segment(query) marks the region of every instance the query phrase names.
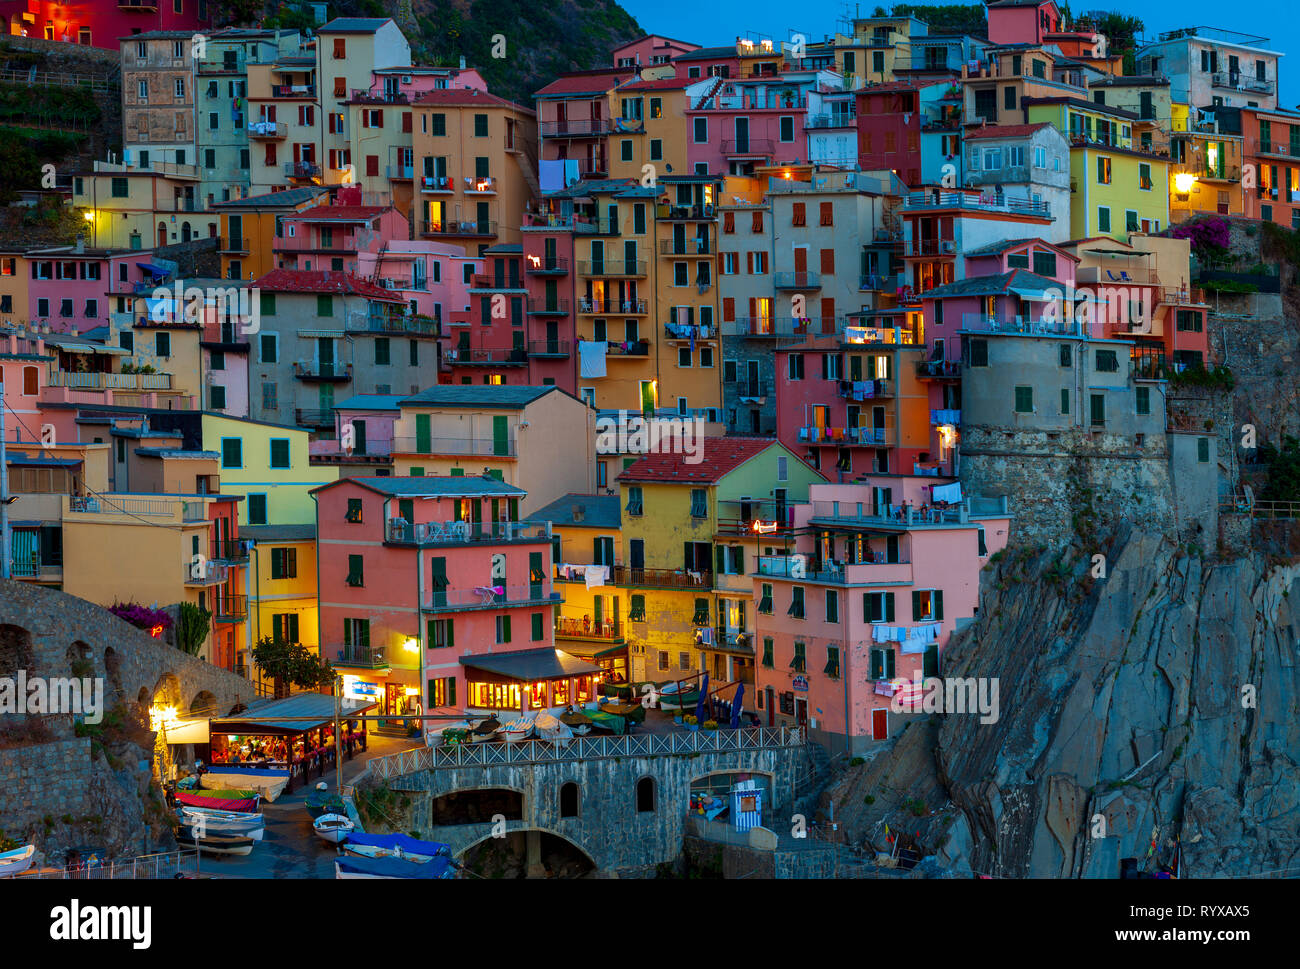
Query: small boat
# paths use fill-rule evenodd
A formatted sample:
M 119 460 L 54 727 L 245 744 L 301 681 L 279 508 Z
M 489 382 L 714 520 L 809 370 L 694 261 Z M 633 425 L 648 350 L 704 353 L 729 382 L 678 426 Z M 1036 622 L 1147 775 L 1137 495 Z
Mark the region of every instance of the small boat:
M 286 788 L 290 780 L 290 771 L 265 768 L 257 768 L 246 765 L 211 765 L 198 780 L 202 789 L 228 789 L 235 787 L 252 790 L 261 795 L 267 802 L 274 802 Z
M 355 833 L 350 835 L 342 847 L 346 855 L 371 859 L 392 858 L 423 864 L 436 858 L 450 856 L 450 846 L 446 843 L 422 841 L 401 833 L 384 835 Z
M 408 860 L 393 858 L 365 858 L 346 855 L 335 860 L 336 879 L 377 878 L 390 878 L 443 879 L 456 877 L 448 856 L 438 856 L 425 863 L 416 863 Z
M 592 720 L 586 714 L 579 712 L 567 712 L 559 716 L 559 720 L 570 728 L 575 736 L 583 736 L 589 734 L 592 728 Z
M 500 736 L 501 722 L 494 716 L 490 716 L 474 727 L 470 738 L 472 743 L 478 743 L 496 740 Z
M 27 870 L 32 863 L 35 850 L 34 845 L 27 845 L 21 848 L 0 853 L 0 878 L 17 875 Z
M 408 853 L 399 848 L 392 849 L 370 845 L 355 845 L 349 840 L 341 845 L 345 855 L 356 857 L 373 859 L 386 858 L 394 858 L 416 863 L 426 863 L 438 856 L 416 853 Z
M 240 813 L 255 813 L 259 810 L 260 796 L 253 790 L 206 790 L 178 791 L 173 796 L 178 804 L 195 807 L 200 807 Z
M 255 842 L 253 838 L 247 837 L 220 835 L 208 835 L 202 838 L 195 838 L 191 829 L 182 828 L 177 840 L 184 844 L 197 844 L 200 851 L 212 854 L 238 856 L 247 856 L 252 852 Z
M 539 738 L 556 742 L 562 744 L 566 743 L 573 738 L 574 734 L 573 730 L 559 719 L 546 712 L 540 712 L 533 722 Z
M 306 797 L 305 805 L 307 810 L 314 819 L 326 814 L 347 814 L 341 796 L 328 791 L 314 791 Z
M 354 823 L 346 815 L 330 813 L 319 816 L 313 821 L 313 828 L 317 836 L 323 840 L 332 844 L 338 844 L 345 840 L 355 827 Z
M 501 737 L 508 742 L 518 742 L 527 739 L 533 734 L 535 727 L 533 719 L 528 717 L 520 717 L 501 725 Z
M 262 814 L 224 811 L 188 806 L 178 806 L 177 813 L 180 821 L 187 826 L 197 828 L 209 834 L 214 834 L 250 837 L 257 841 L 262 840 L 265 828 L 265 818 Z

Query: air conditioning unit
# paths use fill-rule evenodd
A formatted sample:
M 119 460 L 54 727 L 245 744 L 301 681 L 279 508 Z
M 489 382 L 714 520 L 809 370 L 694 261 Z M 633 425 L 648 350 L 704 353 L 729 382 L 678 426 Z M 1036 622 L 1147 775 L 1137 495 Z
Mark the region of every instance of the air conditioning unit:
M 401 78 L 401 84 L 408 85 L 412 84 L 412 75 L 403 75 Z

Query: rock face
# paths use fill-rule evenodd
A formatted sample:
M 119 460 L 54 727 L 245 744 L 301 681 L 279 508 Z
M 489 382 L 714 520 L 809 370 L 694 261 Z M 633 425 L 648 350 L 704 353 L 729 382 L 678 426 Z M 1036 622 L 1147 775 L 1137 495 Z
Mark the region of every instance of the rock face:
M 1260 557 L 1207 562 L 1150 533 L 1126 530 L 1099 551 L 1106 555 L 1106 577 L 1091 578 L 1091 557 L 1030 550 L 1010 553 L 985 573 L 978 621 L 954 639 L 945 656 L 946 677 L 997 677 L 1000 719 L 984 726 L 978 716 L 948 713 L 917 720 L 885 752 L 848 774 L 828 794 L 852 841 L 866 840 L 884 851 L 883 824 L 953 869 L 1006 877 L 1118 877 L 1122 860 L 1134 858 L 1142 870 L 1170 857 L 1173 837 L 1181 839 L 1186 878 L 1300 870 L 1300 672 L 1296 671 L 1297 619 L 1291 599 L 1300 567 L 1270 565 Z

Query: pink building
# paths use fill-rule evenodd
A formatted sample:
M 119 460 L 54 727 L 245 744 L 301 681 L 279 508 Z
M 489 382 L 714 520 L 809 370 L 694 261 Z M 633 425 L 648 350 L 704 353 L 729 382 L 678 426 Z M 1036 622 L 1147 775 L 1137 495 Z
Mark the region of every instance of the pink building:
M 340 476 L 367 476 L 391 472 L 395 422 L 400 416 L 401 395 L 360 394 L 339 402 L 334 408 L 335 421 L 333 438 L 312 441 L 308 447 L 312 464 L 340 466 Z M 349 425 L 352 431 L 350 452 L 343 444 L 343 431 Z
M 527 331 L 524 324 L 527 298 L 523 269 L 523 252 L 521 244 L 496 244 L 482 251 L 483 269 L 472 277 L 469 292 L 470 306 L 469 325 L 454 327 L 445 356 L 451 383 L 474 383 L 525 384 L 528 380 Z
M 120 39 L 136 33 L 159 30 L 192 32 L 212 27 L 212 18 L 205 13 L 207 5 L 201 0 L 115 0 L 0 0 L 0 15 L 4 20 L 8 34 L 86 45 L 118 52 Z
M 38 338 L 15 332 L 0 332 L 0 384 L 3 388 L 3 404 L 8 412 L 6 419 L 7 426 L 5 439 L 9 441 L 38 440 L 41 424 L 45 422 L 40 409 L 41 398 L 45 390 L 49 366 L 55 358 Z M 61 440 L 76 440 L 77 436 L 74 430 L 70 436 L 57 438 Z
M 896 692 L 913 689 L 902 680 L 943 675 L 943 653 L 953 632 L 973 618 L 978 607 L 979 572 L 990 556 L 1006 546 L 1010 522 L 1005 499 L 959 497 L 960 486 L 914 476 L 886 476 L 853 485 L 811 485 L 808 503 L 794 506 L 795 539 L 785 554 L 759 556 L 755 578 L 758 711 L 766 724 L 807 724 L 811 736 L 834 751 L 855 752 L 896 732 L 907 712 L 891 710 Z M 935 507 L 936 496 L 952 500 L 941 510 Z
M 708 92 L 687 107 L 687 159 L 692 173 L 705 164 L 709 174 L 752 174 L 757 165 L 807 162 L 809 155 L 805 121 L 808 91 L 839 84 L 839 76 L 829 71 L 786 71 L 775 77 L 748 76 L 743 79 L 719 79 Z
M 483 271 L 484 259 L 466 254 L 462 246 L 425 240 L 390 239 L 380 251 L 359 251 L 357 255 L 357 274 L 405 299 L 412 312 L 443 322 L 445 328 L 452 311 L 465 311 L 471 306 L 469 292 L 472 279 Z
M 987 0 L 987 38 L 996 45 L 1024 44 L 1034 46 L 1044 43 L 1046 35 L 1055 33 L 1063 26 L 1059 8 L 1053 0 Z
M 635 68 L 590 70 L 563 75 L 535 93 L 541 161 L 574 160 L 581 178 L 604 178 L 609 172 L 609 155 L 608 136 L 611 130 L 609 92 L 637 75 Z
M 319 547 L 330 551 L 320 558 L 320 640 L 323 655 L 367 688 L 382 691 L 384 712 L 394 716 L 419 710 L 455 715 L 470 710 L 502 713 L 557 707 L 594 695 L 596 667 L 554 650 L 554 611 L 561 598 L 552 588 L 551 531 L 548 523 L 521 523 L 518 509 L 527 492 L 489 477 L 351 477 L 314 489 Z
M 407 218 L 394 207 L 343 204 L 317 206 L 285 217 L 282 234 L 273 245 L 279 268 L 305 270 L 326 270 L 359 274 L 359 253 L 379 254 L 392 240 L 408 240 L 410 232 Z
M 699 45 L 686 41 L 676 40 L 659 35 L 648 34 L 612 49 L 611 60 L 615 67 L 626 68 L 641 68 L 666 64 L 674 60 L 679 56 L 699 49 Z
M 113 313 L 132 315 L 135 297 L 148 295 L 156 286 L 164 285 L 169 276 L 167 269 L 154 263 L 152 250 L 93 249 L 82 246 L 62 246 L 27 251 L 25 257 L 29 272 L 27 321 L 36 326 L 49 327 L 52 332 L 83 332 L 109 323 Z
M 523 268 L 527 293 L 526 321 L 529 368 L 527 383 L 534 385 L 553 383 L 573 395 L 578 396 L 577 378 L 576 321 L 574 314 L 574 251 L 575 239 L 571 222 L 565 225 L 562 219 L 543 215 L 525 219 L 522 235 Z

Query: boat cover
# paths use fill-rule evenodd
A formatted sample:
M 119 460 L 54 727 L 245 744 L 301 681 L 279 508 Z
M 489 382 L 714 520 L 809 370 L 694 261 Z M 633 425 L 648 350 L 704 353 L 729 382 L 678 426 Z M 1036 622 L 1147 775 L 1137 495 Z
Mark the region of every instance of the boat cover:
M 450 846 L 445 843 L 422 841 L 401 833 L 382 835 L 359 833 L 350 834 L 346 842 L 350 845 L 368 846 L 390 850 L 401 849 L 404 853 L 434 856 L 450 856 Z
M 256 813 L 259 799 L 254 792 L 247 792 L 248 796 L 242 797 L 234 796 L 228 797 L 216 796 L 223 794 L 232 794 L 236 792 L 178 792 L 174 796 L 177 803 L 198 807 L 206 807 L 239 812 Z
M 355 856 L 340 856 L 334 860 L 342 872 L 380 877 L 432 879 L 451 878 L 455 875 L 450 866 L 450 857 L 439 856 L 426 863 L 417 863 L 395 858 L 367 858 Z

